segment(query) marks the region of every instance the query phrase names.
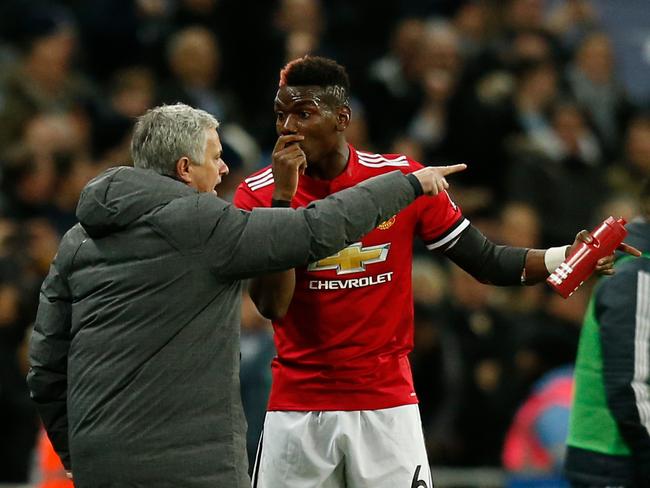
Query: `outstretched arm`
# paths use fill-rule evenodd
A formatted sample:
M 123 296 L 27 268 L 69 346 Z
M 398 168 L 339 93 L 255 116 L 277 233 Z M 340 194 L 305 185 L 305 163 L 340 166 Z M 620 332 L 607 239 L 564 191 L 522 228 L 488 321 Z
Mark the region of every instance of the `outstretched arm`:
M 446 175 L 465 169 L 465 164 L 445 167 L 426 167 L 408 175 L 396 171 L 371 178 L 351 188 L 346 189 L 299 209 L 280 209 L 256 208 L 249 212 L 239 210 L 210 194 L 200 194 L 197 198 L 197 219 L 200 223 L 205 262 L 216 275 L 228 279 L 243 279 L 270 272 L 276 272 L 304 265 L 332 254 L 355 242 L 375 227 L 407 206 L 420 194 L 436 194 L 444 185 L 443 180 Z
M 534 284 L 545 280 L 554 269 L 566 258 L 573 248 L 584 242 L 590 242 L 592 238 L 588 231 L 579 232 L 573 244 L 568 246 L 543 250 L 519 248 L 507 246 L 499 246 L 490 241 L 479 231 L 474 226 L 469 226 L 444 252 L 449 258 L 479 281 L 496 285 L 509 286 L 523 284 Z M 596 269 L 597 274 L 613 274 L 613 267 L 614 257 L 612 255 L 599 259 Z M 641 255 L 638 250 L 623 243 L 619 249 L 635 256 Z

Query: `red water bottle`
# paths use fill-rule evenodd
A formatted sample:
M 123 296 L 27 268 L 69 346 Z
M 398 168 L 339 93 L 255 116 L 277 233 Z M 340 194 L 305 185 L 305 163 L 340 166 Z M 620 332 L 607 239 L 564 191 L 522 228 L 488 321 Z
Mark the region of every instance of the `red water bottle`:
M 568 298 L 594 271 L 598 260 L 613 253 L 622 242 L 627 234 L 624 226 L 626 222 L 623 218 L 615 219 L 610 216 L 591 232 L 593 239 L 591 243 L 581 243 L 551 274 L 546 281 L 554 290 L 564 298 Z

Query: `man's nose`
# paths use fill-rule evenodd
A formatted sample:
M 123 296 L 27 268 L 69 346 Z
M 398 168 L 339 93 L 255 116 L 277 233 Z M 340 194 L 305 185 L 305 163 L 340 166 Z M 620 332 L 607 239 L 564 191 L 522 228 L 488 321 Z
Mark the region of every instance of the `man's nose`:
M 225 175 L 229 174 L 229 168 L 227 164 L 222 160 L 221 159 L 219 170 L 219 174 L 221 175 Z
M 297 130 L 295 122 L 295 117 L 294 117 L 290 114 L 291 115 L 287 115 L 287 116 L 282 124 L 282 134 L 285 135 L 293 134 L 297 133 Z

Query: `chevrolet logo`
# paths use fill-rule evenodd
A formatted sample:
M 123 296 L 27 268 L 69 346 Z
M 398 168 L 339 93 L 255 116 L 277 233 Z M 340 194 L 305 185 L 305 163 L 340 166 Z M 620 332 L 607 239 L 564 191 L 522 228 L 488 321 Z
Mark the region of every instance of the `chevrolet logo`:
M 313 271 L 336 270 L 337 274 L 345 274 L 365 271 L 367 264 L 382 262 L 386 260 L 390 246 L 390 243 L 367 247 L 362 247 L 362 243 L 355 243 L 332 256 L 320 260 L 314 263 L 309 264 L 308 271 Z

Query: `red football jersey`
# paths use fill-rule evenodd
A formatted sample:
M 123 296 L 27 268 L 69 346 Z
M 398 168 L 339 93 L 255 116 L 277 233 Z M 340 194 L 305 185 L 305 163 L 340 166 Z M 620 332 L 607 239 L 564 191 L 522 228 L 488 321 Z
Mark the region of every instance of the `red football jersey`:
M 430 249 L 445 248 L 470 224 L 444 191 L 434 197 L 424 196 L 396 215 L 381 224 L 358 242 L 331 256 L 297 269 L 295 291 L 286 316 L 273 324 L 277 354 L 272 364 L 272 386 L 268 410 L 314 411 L 329 410 L 371 410 L 417 403 L 408 356 L 413 346 L 413 305 L 411 276 L 413 237 L 418 234 Z M 292 203 L 293 207 L 301 207 L 374 176 L 398 169 L 407 174 L 423 166 L 401 154 L 380 155 L 357 151 L 350 145 L 350 157 L 344 172 L 332 180 L 318 180 L 302 175 Z M 275 183 L 270 166 L 250 176 L 238 188 L 233 201 L 241 209 L 270 206 Z

